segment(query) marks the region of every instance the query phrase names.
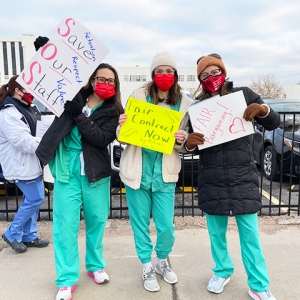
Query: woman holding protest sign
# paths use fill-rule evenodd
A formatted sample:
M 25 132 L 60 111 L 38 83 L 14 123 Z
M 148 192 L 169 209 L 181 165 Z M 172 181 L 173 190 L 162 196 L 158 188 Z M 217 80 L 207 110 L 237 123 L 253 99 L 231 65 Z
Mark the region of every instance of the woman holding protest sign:
M 1 86 L 0 93 L 0 176 L 10 181 L 13 181 L 23 193 L 23 202 L 19 207 L 14 219 L 8 228 L 3 234 L 2 237 L 9 245 L 14 250 L 19 253 L 25 252 L 28 247 L 46 247 L 49 242 L 38 238 L 37 231 L 38 231 L 37 220 L 40 206 L 44 199 L 44 186 L 42 178 L 42 169 L 39 161 L 35 153 L 35 151 L 40 142 L 40 138 L 36 136 L 36 123 L 41 117 L 40 113 L 37 107 L 32 105 L 33 96 L 16 81 L 19 76 L 15 75 L 10 79 L 8 83 Z
M 109 277 L 105 271 L 106 263 L 103 257 L 103 237 L 110 206 L 110 179 L 111 171 L 110 160 L 107 146 L 115 139 L 119 116 L 123 111 L 120 99 L 120 85 L 118 75 L 115 69 L 107 63 L 101 63 L 90 77 L 86 86 L 82 88 L 72 101 L 66 101 L 63 114 L 58 118 L 56 118 L 43 137 L 36 152 L 43 165 L 49 164 L 50 169 L 54 178 L 53 229 L 53 239 L 57 277 L 55 282 L 60 289 L 56 296 L 56 300 L 71 299 L 76 284 L 79 279 L 78 231 L 80 223 L 80 211 L 83 206 L 84 217 L 86 228 L 86 250 L 85 263 L 88 273 L 98 285 L 109 281 Z
M 177 276 L 171 269 L 167 259 L 172 250 L 175 238 L 174 233 L 174 203 L 175 187 L 181 165 L 178 151 L 185 151 L 183 145 L 187 136 L 188 124 L 187 110 L 192 102 L 181 90 L 178 82 L 177 65 L 167 51 L 157 54 L 153 60 L 150 69 L 152 81 L 140 88 L 134 91 L 131 97 L 145 102 L 183 113 L 183 117 L 178 131 L 173 134 L 176 140 L 170 155 L 129 144 L 121 155 L 120 170 L 120 177 L 125 185 L 128 206 L 131 225 L 133 230 L 136 249 L 139 258 L 143 265 L 143 271 L 142 275 L 145 289 L 152 292 L 160 289 L 155 273 L 162 275 L 165 281 L 171 284 L 178 282 Z M 153 249 L 149 227 L 151 214 L 152 214 L 157 233 L 155 249 L 157 256 L 155 272 L 151 262 L 151 257 Z M 121 114 L 119 121 L 120 128 L 126 122 L 127 114 Z
M 206 220 L 211 243 L 212 256 L 216 265 L 213 269 L 214 275 L 210 280 L 207 287 L 208 291 L 215 293 L 221 293 L 234 271 L 234 266 L 228 251 L 226 236 L 229 215 L 235 216 L 239 234 L 242 257 L 248 278 L 249 294 L 252 299 L 261 300 L 272 300 L 276 298 L 269 292 L 269 280 L 267 268 L 261 245 L 258 229 L 258 222 L 257 213 L 262 207 L 257 174 L 249 137 L 245 136 L 234 140 L 199 150 L 194 152 L 200 155 L 200 161 L 198 183 L 198 194 L 199 208 L 206 213 Z M 243 92 L 247 107 L 243 113 L 243 118 L 250 122 L 254 119 L 268 130 L 272 130 L 279 126 L 280 120 L 279 115 L 266 105 L 260 97 L 250 89 L 246 87 L 234 88 L 232 82 L 226 81 L 226 68 L 219 54 L 212 54 L 200 58 L 197 62 L 197 76 L 200 82 L 199 90 L 201 89 L 200 94 L 195 98 L 199 101 L 203 101 L 217 95 L 222 96 L 239 91 Z M 199 145 L 205 145 L 207 141 L 205 135 L 197 132 L 190 134 L 185 144 L 187 150 L 192 151 Z

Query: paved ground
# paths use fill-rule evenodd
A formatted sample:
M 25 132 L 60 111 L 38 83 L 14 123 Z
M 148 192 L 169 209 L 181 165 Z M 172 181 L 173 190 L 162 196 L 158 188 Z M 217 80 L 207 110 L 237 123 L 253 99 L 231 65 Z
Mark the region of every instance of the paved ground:
M 143 299 L 178 299 L 182 300 L 207 299 L 249 299 L 245 273 L 241 261 L 238 237 L 234 219 L 230 220 L 228 234 L 230 252 L 235 264 L 235 271 L 231 281 L 220 295 L 210 294 L 206 289 L 207 282 L 212 275 L 213 264 L 210 253 L 208 237 L 204 217 L 175 217 L 176 231 L 176 242 L 170 258 L 170 264 L 179 277 L 179 282 L 175 285 L 169 285 L 159 277 L 157 277 L 162 290 L 156 293 L 151 293 L 144 290 L 141 277 L 141 266 L 136 256 L 130 224 L 127 219 L 109 219 L 105 235 L 105 258 L 107 262 L 106 270 L 110 277 L 110 283 L 99 287 L 85 274 L 84 261 L 85 237 L 83 220 L 79 232 L 79 243 L 81 258 L 81 277 L 73 296 L 73 300 L 108 299 L 128 300 Z M 53 263 L 53 247 L 52 242 L 47 248 L 41 249 L 30 248 L 25 254 L 17 254 L 0 239 L 0 300 L 18 299 L 31 300 L 53 300 L 57 291 L 54 281 L 55 277 L 55 269 Z M 270 289 L 278 300 L 299 300 L 297 279 L 300 274 L 300 216 L 282 216 L 280 217 L 259 217 L 261 237 L 270 275 L 271 282 Z M 39 222 L 39 234 L 41 238 L 47 238 L 51 240 L 51 222 Z M 0 221 L 0 233 L 2 234 L 9 223 Z M 155 239 L 155 231 L 152 224 L 152 238 Z M 155 259 L 153 254 L 153 263 Z

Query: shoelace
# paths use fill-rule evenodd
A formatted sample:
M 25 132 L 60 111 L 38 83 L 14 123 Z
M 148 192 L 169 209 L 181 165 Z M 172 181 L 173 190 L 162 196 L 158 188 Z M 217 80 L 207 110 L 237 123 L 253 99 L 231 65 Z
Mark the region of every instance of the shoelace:
M 163 276 L 164 275 L 169 272 L 172 272 L 172 270 L 168 264 L 164 261 L 162 261 L 161 264 L 161 268 L 163 272 Z
M 60 288 L 60 291 L 63 291 L 68 290 L 68 287 L 64 287 Z
M 271 298 L 272 296 L 272 295 L 267 289 L 265 292 L 268 298 Z
M 144 280 L 151 280 L 155 279 L 155 272 L 152 266 L 150 270 L 148 271 L 150 272 L 145 273 L 143 276 Z
M 221 277 L 217 276 L 214 275 L 212 279 L 212 281 L 219 281 L 221 279 L 219 278 Z

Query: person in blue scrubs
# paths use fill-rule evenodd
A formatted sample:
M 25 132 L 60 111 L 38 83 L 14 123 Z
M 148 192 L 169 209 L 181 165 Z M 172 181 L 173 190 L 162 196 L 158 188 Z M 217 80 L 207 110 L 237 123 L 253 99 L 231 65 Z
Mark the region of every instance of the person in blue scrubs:
M 193 101 L 183 93 L 178 83 L 177 65 L 167 51 L 156 54 L 153 60 L 150 69 L 152 80 L 144 86 L 134 91 L 131 97 L 146 102 L 183 113 L 179 131 L 174 133 L 176 141 L 171 155 L 128 144 L 122 154 L 120 164 L 120 177 L 125 186 L 130 220 L 133 231 L 136 250 L 143 267 L 142 277 L 145 289 L 152 292 L 161 290 L 156 277 L 155 272 L 161 275 L 167 283 L 174 284 L 178 282 L 178 277 L 171 268 L 168 259 L 175 241 L 174 228 L 174 208 L 175 188 L 181 166 L 181 162 L 178 151 L 184 151 L 183 145 L 188 133 L 188 119 L 187 110 Z M 155 224 L 157 235 L 155 250 L 157 257 L 155 270 L 152 265 L 151 258 L 153 250 L 149 227 L 151 214 Z M 127 114 L 121 114 L 118 125 L 122 126 L 126 122 Z
M 37 233 L 38 229 L 37 220 L 40 207 L 44 199 L 44 185 L 42 177 L 42 169 L 39 161 L 35 153 L 35 151 L 40 142 L 40 138 L 36 136 L 36 123 L 41 117 L 40 113 L 36 106 L 32 105 L 33 96 L 16 81 L 19 76 L 15 75 L 10 79 L 8 83 L 1 86 L 0 93 L 0 177 L 4 178 L 15 183 L 23 193 L 23 201 L 18 210 L 12 222 L 2 236 L 2 237 L 12 249 L 19 253 L 24 253 L 28 247 L 36 247 L 40 248 L 45 247 L 50 243 L 46 240 L 39 239 Z

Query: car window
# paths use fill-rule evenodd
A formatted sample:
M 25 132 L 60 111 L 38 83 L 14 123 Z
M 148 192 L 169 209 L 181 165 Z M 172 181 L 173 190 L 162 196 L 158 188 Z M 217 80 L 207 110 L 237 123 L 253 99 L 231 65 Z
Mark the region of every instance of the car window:
M 280 122 L 279 128 L 283 129 L 287 132 L 289 132 L 296 131 L 294 132 L 300 131 L 300 114 L 294 114 L 300 112 L 300 102 L 298 103 L 285 103 L 279 102 L 281 103 L 269 103 L 270 107 L 274 110 L 280 113 L 281 112 L 285 112 L 285 113 L 289 112 L 293 112 L 293 114 L 280 114 L 280 118 L 281 124 Z

